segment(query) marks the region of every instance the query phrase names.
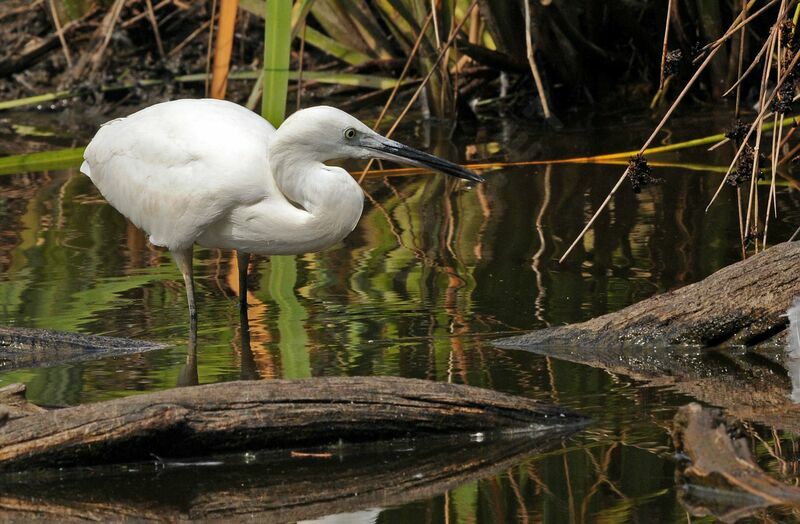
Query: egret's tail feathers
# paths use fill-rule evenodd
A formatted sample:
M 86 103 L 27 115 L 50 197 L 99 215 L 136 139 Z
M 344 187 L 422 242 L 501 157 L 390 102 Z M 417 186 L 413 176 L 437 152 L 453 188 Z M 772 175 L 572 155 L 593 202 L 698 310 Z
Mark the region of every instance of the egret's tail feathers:
M 84 161 L 81 165 L 79 171 L 91 179 L 91 170 L 87 161 Z

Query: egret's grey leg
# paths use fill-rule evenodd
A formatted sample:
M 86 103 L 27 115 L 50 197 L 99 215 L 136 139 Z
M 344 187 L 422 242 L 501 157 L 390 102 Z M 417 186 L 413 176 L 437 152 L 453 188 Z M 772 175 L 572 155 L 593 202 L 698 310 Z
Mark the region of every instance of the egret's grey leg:
M 237 251 L 237 260 L 239 279 L 240 305 L 240 313 L 246 317 L 247 313 L 247 276 L 250 257 L 249 253 L 244 253 L 240 251 Z
M 197 323 L 197 313 L 195 303 L 195 298 L 193 278 L 193 272 L 192 261 L 193 255 L 192 246 L 185 250 L 172 252 L 175 260 L 184 278 L 190 317 L 190 326 L 192 333 L 196 333 Z

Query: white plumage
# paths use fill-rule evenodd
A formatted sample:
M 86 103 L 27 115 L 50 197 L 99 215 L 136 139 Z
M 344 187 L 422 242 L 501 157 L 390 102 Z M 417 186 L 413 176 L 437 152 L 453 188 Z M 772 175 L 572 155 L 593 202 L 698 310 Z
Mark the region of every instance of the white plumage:
M 787 344 L 785 349 L 787 354 L 787 370 L 792 382 L 792 392 L 790 396 L 793 402 L 800 402 L 800 297 L 796 297 L 793 302 L 787 313 L 789 324 L 787 335 Z
M 380 136 L 353 117 L 337 109 L 323 106 L 300 110 L 285 121 L 277 130 L 259 116 L 233 103 L 217 100 L 179 100 L 150 106 L 126 118 L 116 119 L 102 126 L 85 151 L 81 172 L 88 175 L 109 203 L 149 235 L 151 243 L 170 249 L 184 276 L 192 321 L 195 317 L 191 263 L 193 243 L 209 247 L 238 250 L 241 284 L 245 284 L 248 254 L 296 254 L 317 251 L 337 243 L 354 229 L 363 209 L 363 191 L 347 171 L 323 163 L 336 158 L 384 158 L 432 168 L 460 178 L 481 181 L 478 176 L 461 167 Z

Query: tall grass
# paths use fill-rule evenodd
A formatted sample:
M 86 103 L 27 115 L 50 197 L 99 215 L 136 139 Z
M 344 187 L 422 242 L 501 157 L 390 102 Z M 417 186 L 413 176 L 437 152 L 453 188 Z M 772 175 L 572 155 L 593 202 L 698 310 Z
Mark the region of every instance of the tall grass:
M 263 68 L 262 116 L 277 128 L 284 120 L 286 107 L 292 36 L 292 0 L 269 0 L 266 2 L 265 21 L 264 53 Z

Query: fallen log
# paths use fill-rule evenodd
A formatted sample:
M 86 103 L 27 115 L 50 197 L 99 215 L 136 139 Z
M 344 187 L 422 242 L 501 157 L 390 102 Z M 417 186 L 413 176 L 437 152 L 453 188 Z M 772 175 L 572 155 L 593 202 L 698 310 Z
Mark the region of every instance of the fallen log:
M 170 461 L 75 469 L 71 471 L 8 474 L 0 475 L 0 521 L 26 521 L 37 517 L 54 518 L 59 520 L 132 521 L 236 520 L 246 518 L 266 522 L 295 522 L 331 515 L 400 505 L 416 500 L 433 497 L 467 483 L 507 472 L 529 456 L 557 447 L 565 433 L 553 429 L 540 434 L 510 434 L 500 438 L 436 437 L 398 440 L 384 443 L 319 448 L 307 453 L 265 452 L 215 457 L 212 461 L 175 463 Z
M 676 478 L 682 503 L 695 517 L 712 515 L 726 522 L 733 522 L 750 515 L 760 509 L 775 505 L 800 507 L 800 488 L 782 483 L 765 473 L 757 464 L 750 451 L 750 446 L 740 423 L 725 419 L 721 410 L 703 407 L 695 402 L 681 408 L 675 416 L 673 428 L 673 441 L 680 458 Z
M 539 431 L 583 424 L 586 419 L 561 409 L 543 405 L 533 400 L 468 386 L 392 377 L 330 377 L 301 380 L 243 381 L 190 387 L 55 410 L 33 413 L 17 408 L 9 413 L 0 431 L 0 471 L 45 467 L 81 466 L 146 460 L 155 455 L 163 457 L 207 456 L 214 453 L 324 445 L 339 442 L 364 442 L 406 437 L 410 435 L 433 435 L 514 430 Z
M 660 387 L 667 386 L 707 403 L 723 407 L 734 417 L 761 422 L 781 430 L 800 431 L 800 405 L 791 402 L 792 383 L 785 368 L 784 333 L 787 322 L 785 314 L 795 296 L 800 295 L 800 272 L 794 268 L 800 259 L 800 242 L 780 244 L 748 259 L 718 271 L 701 282 L 645 300 L 622 310 L 578 324 L 550 328 L 496 341 L 496 345 L 504 348 L 525 350 L 605 369 L 617 374 L 624 374 Z
M 126 355 L 164 348 L 164 344 L 133 339 L 92 335 L 36 329 L 0 326 L 0 370 L 4 371 L 23 367 L 37 367 Z
M 683 344 L 711 347 L 723 344 L 751 346 L 766 341 L 784 330 L 787 325 L 786 312 L 795 296 L 800 295 L 800 242 L 786 242 L 772 247 L 758 254 L 720 270 L 700 282 L 644 300 L 619 311 L 607 314 L 582 323 L 545 329 L 498 341 L 497 346 L 512 348 L 530 348 L 543 345 L 564 344 L 574 347 L 629 345 L 643 346 Z

